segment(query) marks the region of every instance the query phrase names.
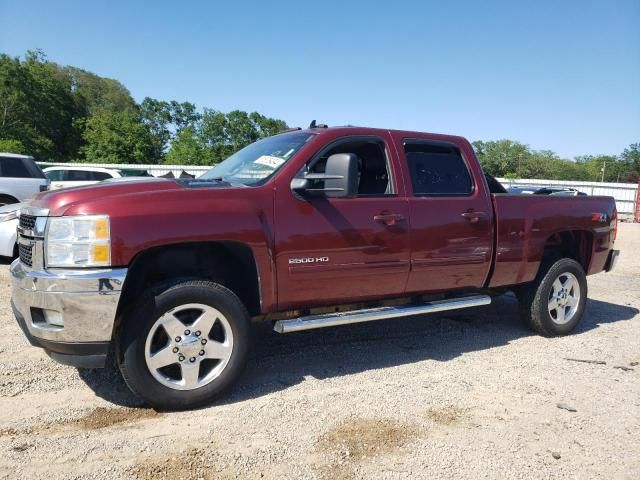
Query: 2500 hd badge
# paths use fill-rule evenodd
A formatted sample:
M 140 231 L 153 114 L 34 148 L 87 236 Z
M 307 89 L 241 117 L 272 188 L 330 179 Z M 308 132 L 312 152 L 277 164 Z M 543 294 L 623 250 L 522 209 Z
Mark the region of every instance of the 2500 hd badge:
M 288 263 L 291 264 L 295 264 L 318 263 L 324 263 L 329 262 L 329 257 L 325 256 L 321 256 L 323 257 L 310 257 L 294 258 L 290 258 Z

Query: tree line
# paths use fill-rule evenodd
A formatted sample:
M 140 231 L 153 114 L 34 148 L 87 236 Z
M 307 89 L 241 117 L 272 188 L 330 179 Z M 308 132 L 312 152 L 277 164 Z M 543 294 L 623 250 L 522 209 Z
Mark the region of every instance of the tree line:
M 209 108 L 198 109 L 193 103 L 145 98 L 140 104 L 135 101 L 126 87 L 116 80 L 102 77 L 79 68 L 59 65 L 48 60 L 42 51 L 29 51 L 23 59 L 0 53 L 0 151 L 31 154 L 39 161 L 147 164 L 212 165 L 257 139 L 277 133 L 287 127 L 285 121 L 267 117 L 256 112 L 249 113 L 238 110 L 226 113 Z M 485 171 L 497 177 L 572 180 L 637 182 L 640 175 L 640 143 L 632 144 L 618 155 L 579 156 L 572 160 L 563 159 L 550 150 L 533 150 L 528 146 L 512 140 L 473 141 L 474 148 Z
M 533 150 L 527 145 L 507 139 L 495 141 L 473 141 L 473 147 L 485 171 L 494 176 L 504 178 L 528 178 L 558 180 L 572 180 L 618 182 L 638 182 L 640 175 L 640 143 L 630 144 L 620 155 L 589 155 L 579 156 L 572 160 L 563 159 L 551 150 Z
M 120 82 L 74 67 L 62 66 L 47 60 L 42 51 L 29 51 L 23 59 L 0 54 L 0 151 L 31 154 L 39 161 L 107 163 L 213 165 L 239 149 L 260 138 L 275 134 L 288 127 L 284 121 L 267 117 L 256 112 L 249 113 L 238 110 L 225 113 L 206 107 L 200 112 L 193 103 L 152 99 L 147 97 L 139 105 Z

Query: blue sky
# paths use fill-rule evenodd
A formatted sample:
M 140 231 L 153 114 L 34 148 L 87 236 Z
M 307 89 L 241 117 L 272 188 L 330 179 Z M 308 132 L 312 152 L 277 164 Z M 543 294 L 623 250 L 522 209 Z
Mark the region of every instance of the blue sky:
M 514 138 L 537 149 L 551 149 L 566 157 L 584 154 L 618 154 L 631 143 L 640 142 L 640 0 L 484 1 L 335 2 L 331 0 L 286 2 L 67 1 L 0 0 L 0 51 L 16 56 L 39 47 L 55 62 L 77 66 L 122 81 L 138 101 L 146 97 L 183 100 L 224 111 L 242 109 L 284 119 L 291 126 L 305 126 L 313 119 L 332 125 L 348 124 L 460 134 L 472 139 Z

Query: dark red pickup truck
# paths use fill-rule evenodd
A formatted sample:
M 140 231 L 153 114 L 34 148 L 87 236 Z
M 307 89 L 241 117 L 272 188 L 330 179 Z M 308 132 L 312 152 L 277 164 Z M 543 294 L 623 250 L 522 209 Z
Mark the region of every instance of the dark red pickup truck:
M 469 142 L 456 136 L 362 128 L 340 127 L 290 131 L 252 143 L 196 180 L 140 179 L 42 193 L 19 216 L 19 259 L 12 264 L 14 314 L 31 344 L 44 348 L 56 361 L 80 367 L 102 367 L 111 351 L 129 387 L 152 405 L 168 409 L 192 408 L 209 402 L 237 380 L 249 352 L 250 321 L 271 321 L 280 333 L 485 305 L 493 295 L 514 290 L 520 302 L 523 317 L 535 331 L 548 336 L 567 334 L 580 322 L 587 296 L 586 275 L 611 270 L 615 261 L 616 210 L 613 198 L 510 195 L 483 174 Z

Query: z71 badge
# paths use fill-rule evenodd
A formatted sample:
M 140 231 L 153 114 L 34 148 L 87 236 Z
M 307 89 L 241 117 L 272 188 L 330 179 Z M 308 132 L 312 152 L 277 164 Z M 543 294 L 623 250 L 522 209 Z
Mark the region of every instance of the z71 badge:
M 321 256 L 323 257 L 310 257 L 294 258 L 290 258 L 288 262 L 290 264 L 303 264 L 320 263 L 324 263 L 329 262 L 329 257 L 325 256 Z

